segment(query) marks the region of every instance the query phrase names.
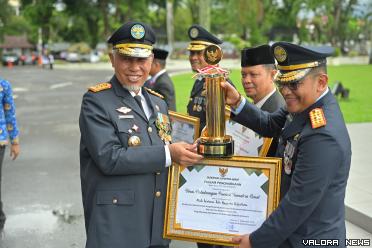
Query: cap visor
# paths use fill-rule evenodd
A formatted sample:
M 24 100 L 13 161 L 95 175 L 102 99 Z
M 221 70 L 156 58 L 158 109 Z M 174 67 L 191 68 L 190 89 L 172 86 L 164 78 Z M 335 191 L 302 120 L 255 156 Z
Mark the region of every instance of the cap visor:
M 303 69 L 292 71 L 279 71 L 275 78 L 275 82 L 283 84 L 297 82 L 301 80 L 310 72 L 312 68 L 305 68 L 307 69 Z

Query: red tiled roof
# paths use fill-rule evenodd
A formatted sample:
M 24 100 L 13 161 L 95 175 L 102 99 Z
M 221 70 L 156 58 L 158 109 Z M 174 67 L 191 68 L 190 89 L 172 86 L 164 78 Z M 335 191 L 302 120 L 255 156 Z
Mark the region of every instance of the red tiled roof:
M 2 44 L 0 44 L 0 48 L 35 48 L 33 47 L 35 46 L 28 42 L 27 38 L 25 35 L 19 36 L 9 36 L 5 35 L 4 38 L 4 43 Z

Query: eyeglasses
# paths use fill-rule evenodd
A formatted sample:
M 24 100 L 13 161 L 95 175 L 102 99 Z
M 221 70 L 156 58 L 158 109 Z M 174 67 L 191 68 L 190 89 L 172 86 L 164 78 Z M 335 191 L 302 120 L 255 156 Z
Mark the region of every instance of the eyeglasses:
M 286 87 L 292 91 L 296 91 L 298 88 L 303 82 L 303 80 L 299 80 L 301 81 L 297 81 L 289 83 L 282 83 L 276 82 L 276 84 L 278 88 L 280 91 L 284 89 Z

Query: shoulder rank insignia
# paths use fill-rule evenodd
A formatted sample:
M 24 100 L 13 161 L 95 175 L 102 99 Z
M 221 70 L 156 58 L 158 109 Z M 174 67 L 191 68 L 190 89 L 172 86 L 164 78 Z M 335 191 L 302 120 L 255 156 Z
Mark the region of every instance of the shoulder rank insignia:
M 164 96 L 155 91 L 152 90 L 146 87 L 144 87 L 145 90 L 149 92 L 149 93 L 161 98 L 162 99 L 164 99 Z
M 90 91 L 95 92 L 95 93 L 103 90 L 109 89 L 113 86 L 109 83 L 99 83 L 99 84 L 92 86 L 88 88 Z
M 322 108 L 316 108 L 309 112 L 309 114 L 311 123 L 313 129 L 315 129 L 326 125 L 326 119 L 323 112 Z

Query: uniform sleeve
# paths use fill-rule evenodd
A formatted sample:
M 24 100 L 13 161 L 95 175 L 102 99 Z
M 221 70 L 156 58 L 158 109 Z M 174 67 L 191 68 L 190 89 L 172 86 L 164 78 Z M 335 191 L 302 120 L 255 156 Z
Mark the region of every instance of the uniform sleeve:
M 278 137 L 285 123 L 286 119 L 287 111 L 282 108 L 275 112 L 271 113 L 264 111 L 258 108 L 254 105 L 246 101 L 246 102 L 242 110 L 236 115 L 232 114 L 232 119 L 237 122 L 251 129 L 262 136 L 267 137 Z
M 8 82 L 4 85 L 3 89 L 4 91 L 3 105 L 6 124 L 7 129 L 9 136 L 9 137 L 11 144 L 18 144 L 19 142 L 19 131 L 17 125 L 15 109 L 15 105 L 12 92 L 12 88 Z
M 171 81 L 165 82 L 167 81 L 160 81 L 157 89 L 154 90 L 164 96 L 164 100 L 166 101 L 168 108 L 169 109 L 175 111 L 176 111 L 175 100 L 175 93 L 173 88 L 172 87 L 172 83 Z M 164 80 L 166 80 L 165 78 Z
M 294 172 L 292 176 L 292 180 L 291 185 L 287 193 L 280 203 L 278 207 L 262 225 L 259 229 L 252 233 L 250 237 L 253 248 L 258 248 L 277 247 L 295 231 L 312 213 L 319 203 L 336 172 L 341 162 L 342 157 L 340 145 L 330 135 L 324 134 L 312 134 L 314 135 L 302 138 L 298 147 L 299 150 Z
M 85 146 L 94 162 L 105 175 L 123 175 L 149 173 L 159 172 L 166 169 L 165 164 L 166 161 L 164 145 L 159 145 L 130 147 L 126 147 L 122 145 L 117 135 L 114 125 L 104 107 L 97 97 L 94 97 L 92 93 L 86 93 L 83 99 L 79 122 L 80 127 L 82 144 Z

